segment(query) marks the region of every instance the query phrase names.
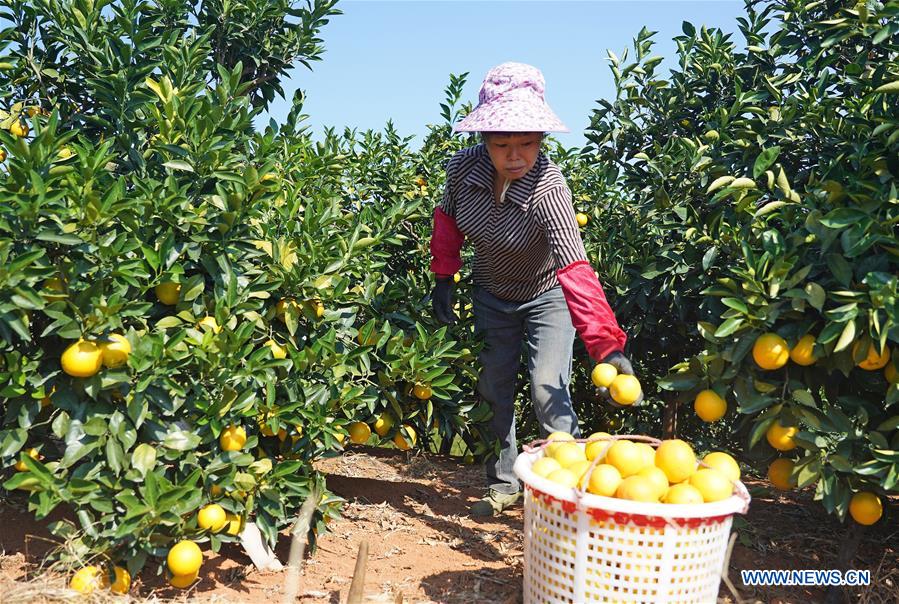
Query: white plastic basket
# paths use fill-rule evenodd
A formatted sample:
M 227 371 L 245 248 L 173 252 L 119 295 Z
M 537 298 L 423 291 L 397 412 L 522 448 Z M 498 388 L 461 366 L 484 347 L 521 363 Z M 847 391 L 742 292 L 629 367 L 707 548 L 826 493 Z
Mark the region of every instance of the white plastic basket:
M 524 604 L 569 602 L 577 604 L 621 602 L 631 604 L 713 603 L 717 598 L 733 515 L 748 510 L 749 495 L 742 483 L 737 483 L 734 495 L 726 500 L 698 505 L 646 503 L 579 493 L 534 474 L 530 466 L 543 455 L 542 450 L 526 451 L 518 456 L 513 470 L 524 484 Z

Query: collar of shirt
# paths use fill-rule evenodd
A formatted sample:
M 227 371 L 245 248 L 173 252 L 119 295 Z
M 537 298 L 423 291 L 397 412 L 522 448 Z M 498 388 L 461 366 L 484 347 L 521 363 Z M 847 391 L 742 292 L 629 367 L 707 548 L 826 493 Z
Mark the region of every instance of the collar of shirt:
M 546 161 L 545 155 L 541 152 L 531 170 L 519 179 L 513 180 L 506 194 L 506 198 L 526 211 Z M 484 144 L 478 144 L 477 163 L 463 179 L 465 183 L 485 189 L 493 193 L 493 181 L 495 169 Z

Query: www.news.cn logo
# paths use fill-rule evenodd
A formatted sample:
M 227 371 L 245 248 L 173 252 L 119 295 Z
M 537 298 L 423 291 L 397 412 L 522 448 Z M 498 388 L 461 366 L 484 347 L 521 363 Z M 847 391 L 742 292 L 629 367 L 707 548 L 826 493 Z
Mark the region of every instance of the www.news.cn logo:
M 776 585 L 805 586 L 861 586 L 870 584 L 870 570 L 848 570 L 844 572 L 837 570 L 741 570 L 741 576 L 744 586 L 772 586 Z

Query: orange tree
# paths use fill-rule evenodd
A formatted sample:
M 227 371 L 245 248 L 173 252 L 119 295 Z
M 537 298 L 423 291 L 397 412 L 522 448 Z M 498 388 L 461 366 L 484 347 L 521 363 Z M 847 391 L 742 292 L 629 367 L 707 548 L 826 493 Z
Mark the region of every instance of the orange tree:
M 292 63 L 318 60 L 322 49 L 316 33 L 336 9 L 324 0 L 298 7 L 289 2 L 171 3 L 159 6 L 136 2 L 11 2 L 0 58 L 2 112 L 0 116 L 0 355 L 0 457 L 6 493 L 23 492 L 39 518 L 61 505 L 72 513 L 52 528 L 71 543 L 78 558 L 94 554 L 136 572 L 151 560 L 160 560 L 179 538 L 218 544 L 235 539 L 242 522 L 251 517 L 271 543 L 319 480 L 310 462 L 341 447 L 353 420 L 372 421 L 389 408 L 397 424 L 383 435 L 399 444 L 421 443 L 434 425 L 448 437 L 470 434 L 468 412 L 453 376 L 463 376 L 476 344 L 462 331 L 449 343 L 423 313 L 426 275 L 421 238 L 428 195 L 419 173 L 422 160 L 391 133 L 333 136 L 315 144 L 302 127 L 302 94 L 297 94 L 285 123 L 256 134 L 252 121 L 281 89 L 279 79 Z M 231 514 L 227 528 L 200 528 L 197 511 L 211 502 Z M 321 500 L 312 536 L 333 512 L 335 497 Z
M 899 3 L 812 3 L 785 1 L 749 2 L 739 24 L 748 46 L 740 52 L 728 34 L 686 24 L 677 39 L 678 64 L 667 78 L 655 71 L 662 58 L 651 55 L 652 34 L 644 29 L 635 40 L 636 61 L 610 56 L 618 94 L 594 112 L 585 159 L 595 164 L 597 203 L 591 210 L 600 220 L 615 226 L 591 237 L 590 245 L 615 288 L 628 294 L 620 315 L 636 337 L 631 345 L 661 373 L 672 370 L 657 383 L 674 394 L 676 402 L 692 404 L 698 393 L 709 388 L 728 401 L 729 412 L 718 426 L 734 427 L 731 443 L 758 460 L 781 454 L 787 459 L 787 484 L 812 485 L 825 508 L 843 518 L 855 496 L 853 518 L 865 523 L 879 515 L 855 512 L 871 500 L 856 493 L 895 494 L 899 480 L 899 422 L 895 359 L 888 354 L 899 339 L 896 178 L 899 173 Z

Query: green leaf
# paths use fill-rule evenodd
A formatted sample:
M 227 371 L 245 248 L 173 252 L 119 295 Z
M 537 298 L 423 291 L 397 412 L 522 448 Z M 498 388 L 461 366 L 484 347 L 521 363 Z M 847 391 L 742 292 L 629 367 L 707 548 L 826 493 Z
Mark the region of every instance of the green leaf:
M 162 164 L 165 167 L 175 170 L 185 171 L 193 173 L 194 169 L 188 162 L 181 160 L 171 160 Z
M 140 443 L 135 449 L 132 454 L 131 464 L 140 474 L 143 477 L 155 467 L 157 453 L 154 447 L 146 443 Z
M 826 295 L 825 291 L 821 286 L 814 282 L 808 282 L 804 288 L 809 304 L 820 312 L 822 310 L 826 299 Z
M 754 163 L 753 170 L 753 178 L 758 179 L 776 160 L 779 155 L 781 148 L 778 146 L 774 146 L 764 150 L 761 154 L 759 154 Z
M 715 332 L 714 337 L 719 338 L 726 337 L 736 332 L 743 323 L 745 319 L 742 317 L 732 317 L 722 323 Z
M 847 348 L 854 340 L 856 332 L 855 321 L 848 321 L 846 324 L 834 349 L 834 352 L 839 352 Z

